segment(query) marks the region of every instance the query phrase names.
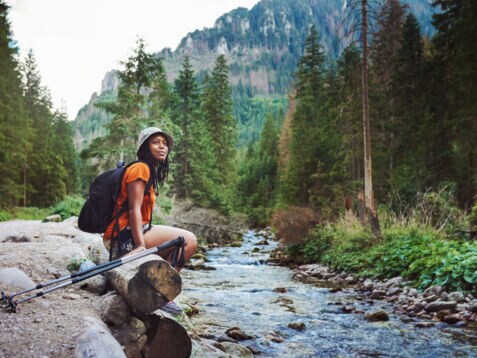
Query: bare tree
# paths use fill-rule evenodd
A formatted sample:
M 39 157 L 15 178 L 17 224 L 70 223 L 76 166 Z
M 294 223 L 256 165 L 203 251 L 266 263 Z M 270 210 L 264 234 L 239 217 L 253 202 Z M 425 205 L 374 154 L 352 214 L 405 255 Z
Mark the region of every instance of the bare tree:
M 372 182 L 372 167 L 371 144 L 371 137 L 369 111 L 368 80 L 368 39 L 367 41 L 368 27 L 367 0 L 361 0 L 362 30 L 362 105 L 364 145 L 364 187 L 365 185 L 364 197 L 366 212 L 371 228 L 376 238 L 380 238 L 381 234 L 377 212 L 375 208 L 374 197 Z

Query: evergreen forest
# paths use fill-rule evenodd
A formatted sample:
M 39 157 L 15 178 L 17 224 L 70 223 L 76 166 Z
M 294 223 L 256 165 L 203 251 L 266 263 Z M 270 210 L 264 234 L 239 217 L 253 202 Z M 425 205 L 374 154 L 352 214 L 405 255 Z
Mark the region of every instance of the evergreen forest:
M 137 135 L 143 127 L 154 125 L 172 133 L 176 143 L 171 157 L 172 173 L 161 194 L 160 201 L 170 203 L 170 198 L 190 200 L 199 206 L 218 210 L 223 214 L 244 213 L 253 227 L 272 226 L 285 247 L 289 259 L 300 262 L 319 262 L 365 275 L 388 277 L 399 275 L 414 281 L 420 288 L 439 283 L 458 289 L 474 291 L 477 280 L 477 140 L 477 2 L 473 0 L 434 0 L 433 5 L 437 10 L 431 19 L 436 33 L 431 37 L 424 36 L 416 16 L 398 0 L 369 1 L 369 14 L 376 17 L 376 28 L 363 39 L 355 41 L 341 51 L 337 60 L 328 57 L 320 42 L 320 32 L 316 26 L 302 25 L 308 36 L 294 72 L 293 85 L 287 100 L 271 106 L 256 100 L 253 104 L 259 109 L 254 112 L 244 96 L 241 110 L 240 97 L 232 94 L 230 67 L 224 55 L 217 55 L 210 71 L 195 71 L 189 56 L 184 57 L 175 80 L 169 82 L 162 59 L 149 52 L 144 41 L 139 39 L 133 52 L 120 63 L 118 95 L 101 97 L 96 104 L 110 117 L 101 135 L 79 153 L 74 150 L 72 128 L 63 110 L 53 110 L 47 88 L 42 86 L 33 51 L 24 59 L 19 58 L 8 20 L 8 6 L 0 0 L 0 197 L 0 217 L 8 220 L 20 207 L 65 208 L 64 199 L 81 203 L 91 180 L 101 171 L 115 166 L 118 160 L 134 161 Z M 260 136 L 246 136 L 247 111 L 263 114 L 263 108 L 271 108 L 261 121 Z M 369 103 L 369 132 L 363 129 L 363 98 Z M 350 1 L 349 16 L 360 17 L 362 1 Z M 365 175 L 372 162 L 372 192 L 365 192 Z M 367 55 L 363 51 L 364 40 L 369 41 Z M 358 40 L 364 29 L 356 28 Z

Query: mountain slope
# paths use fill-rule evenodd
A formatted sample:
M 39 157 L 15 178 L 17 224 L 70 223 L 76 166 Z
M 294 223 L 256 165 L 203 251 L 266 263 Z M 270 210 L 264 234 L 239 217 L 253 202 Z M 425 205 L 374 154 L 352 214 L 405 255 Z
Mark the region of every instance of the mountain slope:
M 334 61 L 345 47 L 360 35 L 353 31 L 355 21 L 348 8 L 349 0 L 262 0 L 251 9 L 238 8 L 219 17 L 216 21 L 214 27 L 195 31 L 188 34 L 183 38 L 175 51 L 168 48 L 161 50 L 157 55 L 163 58 L 169 80 L 174 80 L 185 56 L 189 56 L 194 69 L 200 78 L 213 66 L 216 56 L 224 53 L 230 66 L 230 78 L 235 99 L 241 99 L 241 106 L 236 106 L 234 112 L 239 125 L 240 135 L 239 144 L 243 145 L 257 137 L 267 111 L 282 111 L 286 105 L 286 95 L 293 86 L 294 74 L 298 62 L 303 53 L 303 47 L 310 27 L 313 23 L 317 28 L 323 48 L 330 62 Z M 89 143 L 95 135 L 83 130 L 94 127 L 83 122 L 101 119 L 102 125 L 108 118 L 95 114 L 95 110 L 83 108 L 75 121 L 75 130 L 81 133 L 75 137 L 83 139 L 81 143 L 76 142 L 77 148 L 81 148 Z M 410 9 L 420 21 L 425 36 L 431 36 L 434 30 L 430 22 L 433 9 L 430 4 L 430 0 L 407 0 Z M 257 107 L 257 97 L 271 97 L 270 110 L 259 98 Z M 104 83 L 115 83 L 113 71 L 106 75 Z M 255 123 L 248 123 L 254 117 Z M 88 107 L 95 103 L 92 99 Z

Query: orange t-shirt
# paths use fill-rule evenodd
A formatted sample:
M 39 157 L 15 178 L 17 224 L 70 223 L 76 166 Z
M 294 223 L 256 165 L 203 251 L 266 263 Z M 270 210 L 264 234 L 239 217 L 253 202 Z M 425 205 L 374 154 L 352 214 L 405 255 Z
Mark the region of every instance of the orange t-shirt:
M 120 193 L 114 215 L 116 215 L 117 208 L 121 208 L 124 202 L 128 199 L 127 194 L 127 185 L 137 180 L 141 180 L 147 183 L 150 176 L 150 170 L 148 165 L 142 162 L 138 162 L 127 168 L 122 180 Z M 151 213 L 155 204 L 156 196 L 152 185 L 149 191 L 149 195 L 144 195 L 143 203 L 140 210 L 143 224 L 148 224 L 151 217 Z M 119 227 L 120 231 L 126 228 L 129 224 L 129 210 L 125 210 L 119 218 Z M 112 232 L 116 221 L 114 218 L 107 228 L 103 236 L 103 239 L 107 240 L 111 239 Z

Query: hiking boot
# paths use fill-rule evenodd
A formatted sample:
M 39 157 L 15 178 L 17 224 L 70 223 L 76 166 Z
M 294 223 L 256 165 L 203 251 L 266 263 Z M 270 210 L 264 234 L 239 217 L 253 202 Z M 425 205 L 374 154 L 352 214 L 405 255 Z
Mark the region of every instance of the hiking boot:
M 183 311 L 181 307 L 180 307 L 172 301 L 169 301 L 167 304 L 160 308 L 162 310 L 170 314 L 174 315 L 178 315 L 182 314 Z

